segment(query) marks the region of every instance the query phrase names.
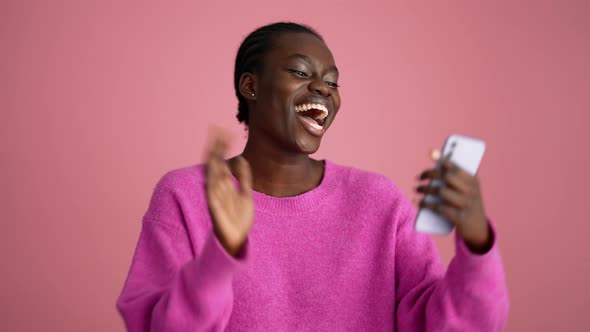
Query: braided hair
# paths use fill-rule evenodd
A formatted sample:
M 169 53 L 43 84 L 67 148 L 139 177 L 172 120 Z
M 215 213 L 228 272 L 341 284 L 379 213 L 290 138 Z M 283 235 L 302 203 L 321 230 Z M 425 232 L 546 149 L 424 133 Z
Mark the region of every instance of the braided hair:
M 247 103 L 244 97 L 240 94 L 239 87 L 239 83 L 241 75 L 246 72 L 254 73 L 260 69 L 261 61 L 264 55 L 273 45 L 274 38 L 284 33 L 297 32 L 309 33 L 324 41 L 320 34 L 310 27 L 296 23 L 286 22 L 279 22 L 260 27 L 248 35 L 241 44 L 236 57 L 234 75 L 234 86 L 236 95 L 238 99 L 238 111 L 237 118 L 240 123 L 244 122 L 247 126 L 249 122 L 249 112 Z

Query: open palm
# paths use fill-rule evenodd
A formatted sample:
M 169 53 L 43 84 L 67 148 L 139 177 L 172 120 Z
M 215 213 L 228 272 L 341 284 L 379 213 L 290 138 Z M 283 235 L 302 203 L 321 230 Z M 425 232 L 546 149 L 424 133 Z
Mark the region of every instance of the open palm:
M 230 255 L 236 256 L 245 243 L 254 220 L 254 205 L 252 195 L 252 177 L 250 167 L 247 161 L 241 156 L 236 159 L 235 166 L 236 176 L 239 180 L 240 188 L 237 188 L 232 178 L 232 174 L 228 165 L 224 158 L 227 144 L 221 137 L 217 135 L 209 152 L 207 164 L 206 189 L 209 210 L 213 221 L 213 227 L 216 235 L 221 243 Z

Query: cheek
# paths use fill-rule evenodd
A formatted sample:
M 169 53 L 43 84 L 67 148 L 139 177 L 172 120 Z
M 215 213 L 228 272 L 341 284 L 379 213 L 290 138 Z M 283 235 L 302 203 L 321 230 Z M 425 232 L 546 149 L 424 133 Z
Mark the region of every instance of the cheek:
M 300 91 L 305 90 L 305 83 L 302 82 L 297 80 L 290 77 L 288 77 L 284 79 L 278 84 L 277 85 L 278 89 L 280 89 L 281 93 L 287 96 L 292 96 L 297 95 Z
M 341 105 L 341 98 L 339 94 L 337 93 L 336 92 L 333 96 L 333 101 L 335 110 L 338 111 Z
M 262 112 L 264 112 L 266 117 L 274 117 L 276 114 L 278 109 L 282 107 L 281 101 L 283 97 L 284 99 L 283 84 L 279 78 L 275 77 L 268 77 L 261 86 L 261 97 L 259 101 L 259 106 Z
M 278 77 L 274 77 L 265 84 L 266 91 L 269 91 L 269 96 L 272 100 L 273 105 L 276 105 L 277 103 L 284 104 L 286 98 L 289 98 L 292 93 L 296 88 L 296 87 L 293 81 L 281 75 L 276 76 Z
M 277 82 L 273 89 L 274 95 L 273 97 L 274 101 L 274 105 L 281 108 L 290 107 L 294 104 L 296 100 L 306 94 L 307 89 L 304 83 L 291 79 L 284 79 Z

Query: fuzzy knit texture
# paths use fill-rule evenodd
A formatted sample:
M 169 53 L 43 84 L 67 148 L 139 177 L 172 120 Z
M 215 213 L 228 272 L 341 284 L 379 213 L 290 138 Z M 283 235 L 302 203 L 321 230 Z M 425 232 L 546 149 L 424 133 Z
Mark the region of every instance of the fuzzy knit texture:
M 471 252 L 460 238 L 455 235 L 456 253 L 445 273 L 432 238 L 414 230 L 415 209 L 399 188 L 385 176 L 325 161 L 325 174 L 319 186 L 299 196 L 280 198 L 254 192 L 255 220 L 243 250 L 235 258 L 227 254 L 213 232 L 205 194 L 205 165 L 197 165 L 168 172 L 158 183 L 142 223 L 142 229 L 127 279 L 117 305 L 129 331 L 501 331 L 506 323 L 508 311 L 508 297 L 503 268 L 495 235 L 494 245 L 487 253 L 479 255 Z

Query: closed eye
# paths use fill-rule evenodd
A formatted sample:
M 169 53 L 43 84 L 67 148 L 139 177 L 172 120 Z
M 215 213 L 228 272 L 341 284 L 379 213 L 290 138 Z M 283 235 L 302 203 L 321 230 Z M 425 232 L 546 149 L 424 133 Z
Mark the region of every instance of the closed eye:
M 309 75 L 306 73 L 302 71 L 291 69 L 289 69 L 289 73 L 290 72 L 299 77 L 304 78 L 309 78 Z
M 298 77 L 303 78 L 310 78 L 310 75 L 302 71 L 297 70 L 293 69 L 288 69 L 288 71 Z M 325 81 L 326 85 L 327 84 L 332 88 L 336 89 L 340 87 L 340 86 L 338 83 L 329 81 Z
M 326 81 L 326 85 L 327 84 L 332 88 L 337 88 L 341 86 L 339 84 L 334 82 Z

